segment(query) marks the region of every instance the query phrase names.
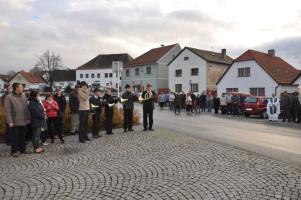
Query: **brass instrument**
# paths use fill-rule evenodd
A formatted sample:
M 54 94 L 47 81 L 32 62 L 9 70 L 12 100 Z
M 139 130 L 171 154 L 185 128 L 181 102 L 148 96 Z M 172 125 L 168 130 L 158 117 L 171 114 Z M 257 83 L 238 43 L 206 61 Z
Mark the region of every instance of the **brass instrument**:
M 144 103 L 142 102 L 153 98 L 153 93 L 151 91 L 147 91 L 146 95 L 145 93 L 145 98 L 142 98 L 142 94 L 139 98 L 139 102 L 142 103 Z
M 129 100 L 127 99 L 120 98 L 120 102 L 123 103 L 124 103 Z
M 97 108 L 99 108 L 99 106 L 97 106 L 91 103 L 91 107 L 92 109 Z
M 107 105 L 110 107 L 112 107 L 116 104 L 114 103 L 110 104 Z

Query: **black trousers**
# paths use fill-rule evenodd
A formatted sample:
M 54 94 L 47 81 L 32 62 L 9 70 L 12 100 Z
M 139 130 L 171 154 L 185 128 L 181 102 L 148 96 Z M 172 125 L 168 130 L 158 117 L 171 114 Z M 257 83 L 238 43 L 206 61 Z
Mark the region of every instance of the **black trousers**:
M 64 128 L 64 123 L 63 125 L 64 119 L 64 114 L 62 113 L 60 113 L 57 118 L 57 123 L 58 133 L 59 131 L 62 135 L 64 131 L 63 132 Z
M 301 121 L 301 106 L 300 104 L 297 108 L 297 122 L 300 123 Z
M 290 109 L 288 108 L 284 108 L 284 110 L 282 112 L 282 118 L 284 122 L 287 120 L 289 121 L 287 122 L 291 122 L 291 118 Z
M 290 111 L 290 113 L 291 121 L 295 122 L 296 120 L 296 109 L 295 108 L 291 108 Z
M 144 129 L 147 129 L 148 126 L 150 130 L 151 128 L 152 130 L 153 122 L 153 108 L 143 108 L 143 123 Z
M 7 145 L 11 145 L 11 128 L 7 125 L 9 124 L 6 124 L 5 135 L 5 140 Z
M 123 127 L 126 131 L 127 128 L 128 130 L 132 129 L 133 117 L 133 109 L 124 109 L 124 120 Z
M 105 124 L 106 134 L 112 134 L 113 119 L 113 115 L 108 115 L 106 116 L 105 117 Z
M 95 137 L 99 136 L 100 126 L 100 113 L 96 111 L 95 112 L 92 116 L 93 127 L 92 128 L 92 133 L 93 137 Z
M 88 127 L 88 123 L 89 113 L 91 111 L 87 110 L 83 110 L 79 111 L 79 122 L 80 120 L 79 127 L 79 140 L 81 141 L 85 141 L 83 140 L 88 139 L 87 131 Z
M 62 134 L 62 132 L 60 132 L 59 125 L 59 118 L 55 117 L 56 118 L 48 118 L 47 123 L 47 125 L 48 133 L 52 141 L 54 140 L 55 132 L 61 140 L 63 139 Z M 53 132 L 53 127 L 56 130 L 54 131 Z
M 11 153 L 15 153 L 19 151 L 22 153 L 25 151 L 26 147 L 25 139 L 26 131 L 26 126 L 16 126 L 11 128 Z

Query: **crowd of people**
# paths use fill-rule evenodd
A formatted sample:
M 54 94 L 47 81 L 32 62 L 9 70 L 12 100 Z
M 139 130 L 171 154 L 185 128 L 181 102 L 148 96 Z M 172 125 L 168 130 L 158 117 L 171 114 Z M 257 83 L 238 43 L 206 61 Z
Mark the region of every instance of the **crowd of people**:
M 66 98 L 62 93 L 60 88 L 56 89 L 55 93 L 48 91 L 44 100 L 39 94 L 39 91 L 35 90 L 30 91 L 28 95 L 25 94 L 22 84 L 14 83 L 6 96 L 2 98 L 7 126 L 6 131 L 7 140 L 11 147 L 11 153 L 13 157 L 17 157 L 21 154 L 32 153 L 26 149 L 26 134 L 30 128 L 33 148 L 33 152 L 39 154 L 44 152 L 43 146 L 49 145 L 48 141 L 54 143 L 57 136 L 61 143 L 65 143 L 64 136 L 64 117 L 66 110 L 67 103 Z M 82 82 L 69 94 L 69 108 L 71 116 L 71 134 L 78 134 L 80 143 L 85 143 L 91 140 L 88 135 L 88 120 L 90 115 L 92 115 L 92 138 L 96 139 L 100 137 L 100 114 L 104 107 L 105 125 L 105 131 L 107 135 L 112 135 L 114 109 L 114 105 L 118 103 L 122 103 L 124 112 L 124 120 L 123 124 L 124 132 L 133 131 L 133 119 L 134 101 L 138 101 L 138 97 L 132 93 L 130 85 L 126 85 L 125 90 L 121 97 L 113 97 L 109 88 L 106 89 L 104 94 L 97 88 L 92 91 L 86 82 Z M 139 100 L 143 105 L 143 121 L 144 131 L 153 130 L 153 114 L 155 93 L 152 89 L 152 85 L 148 83 L 146 91 L 143 92 Z
M 194 94 L 192 91 L 186 94 L 183 92 L 172 92 L 169 94 L 165 94 L 161 92 L 158 98 L 158 103 L 161 110 L 167 107 L 176 114 L 179 114 L 184 111 L 187 115 L 193 113 L 198 114 L 202 112 L 213 112 L 217 114 L 239 116 L 243 116 L 243 104 L 246 98 L 239 95 L 228 92 L 222 93 L 221 98 L 216 94 L 202 92 L 202 94 Z M 292 122 L 301 123 L 301 96 L 297 91 L 291 94 L 286 91 L 281 94 L 281 99 L 277 98 L 273 93 L 271 97 L 267 97 L 266 107 L 266 111 L 269 121 L 278 121 L 280 115 L 284 123 L 285 122 Z

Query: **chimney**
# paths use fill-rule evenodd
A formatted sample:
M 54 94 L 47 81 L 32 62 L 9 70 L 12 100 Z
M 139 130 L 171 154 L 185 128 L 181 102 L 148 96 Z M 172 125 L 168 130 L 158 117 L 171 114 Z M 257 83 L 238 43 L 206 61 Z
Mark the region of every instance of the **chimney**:
M 161 43 L 161 47 L 164 47 L 166 45 L 162 44 Z
M 226 59 L 226 49 L 221 49 L 222 57 L 225 61 Z
M 268 55 L 272 57 L 275 57 L 275 49 L 272 49 L 268 50 Z

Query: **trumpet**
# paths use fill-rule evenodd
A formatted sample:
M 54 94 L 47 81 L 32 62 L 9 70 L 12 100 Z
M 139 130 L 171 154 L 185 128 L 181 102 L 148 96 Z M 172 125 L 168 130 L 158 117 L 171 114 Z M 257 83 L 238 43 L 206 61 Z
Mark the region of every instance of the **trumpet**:
M 97 108 L 99 108 L 99 106 L 97 106 L 91 103 L 91 107 L 92 109 Z
M 123 103 L 124 103 L 129 100 L 127 99 L 120 98 L 120 102 Z
M 110 104 L 107 105 L 110 107 L 112 107 L 116 104 L 114 103 Z

